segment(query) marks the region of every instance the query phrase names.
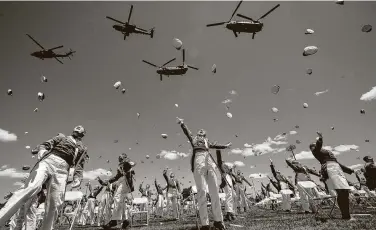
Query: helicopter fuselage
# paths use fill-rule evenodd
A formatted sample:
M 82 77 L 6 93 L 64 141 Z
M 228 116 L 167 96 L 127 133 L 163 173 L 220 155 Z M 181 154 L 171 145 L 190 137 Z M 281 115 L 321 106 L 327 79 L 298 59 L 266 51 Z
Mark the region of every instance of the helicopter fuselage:
M 134 25 L 128 24 L 124 24 L 126 25 L 114 25 L 113 27 L 115 30 L 120 32 L 124 34 L 136 33 L 143 34 L 149 34 L 147 35 L 151 34 L 147 31 Z
M 71 56 L 74 52 L 71 51 L 71 52 L 64 54 L 57 54 L 55 53 L 51 50 L 48 50 L 44 51 L 38 51 L 31 53 L 31 56 L 33 56 L 37 58 L 42 59 L 42 60 L 46 58 L 65 57 Z
M 181 66 L 173 67 L 163 67 L 158 69 L 157 72 L 158 74 L 163 75 L 181 75 L 185 74 L 188 70 L 188 67 L 184 65 L 179 65 Z
M 56 54 L 52 51 L 46 50 L 48 51 L 38 51 L 31 53 L 31 57 L 32 56 L 42 59 L 47 58 L 52 58 L 56 57 Z
M 226 26 L 227 29 L 237 32 L 250 33 L 256 33 L 261 31 L 263 27 L 263 23 L 258 22 L 246 21 L 232 21 L 226 24 Z

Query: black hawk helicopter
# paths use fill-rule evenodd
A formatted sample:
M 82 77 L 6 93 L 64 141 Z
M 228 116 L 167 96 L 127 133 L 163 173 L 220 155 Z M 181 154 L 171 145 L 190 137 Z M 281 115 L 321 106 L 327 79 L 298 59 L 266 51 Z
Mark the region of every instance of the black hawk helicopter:
M 106 18 L 114 21 L 121 24 L 122 25 L 114 25 L 113 28 L 117 31 L 121 32 L 124 36 L 124 41 L 128 35 L 129 36 L 132 33 L 148 35 L 152 38 L 153 38 L 154 32 L 154 28 L 147 30 L 140 28 L 135 25 L 131 24 L 129 24 L 133 9 L 133 5 L 131 5 L 130 12 L 129 11 L 128 21 L 126 22 L 125 23 L 108 16 L 106 16 Z
M 264 18 L 281 5 L 279 4 L 277 5 L 262 16 L 258 19 L 257 20 L 253 20 L 253 19 L 240 14 L 237 14 L 237 16 L 250 20 L 251 21 L 232 21 L 232 19 L 240 6 L 242 2 L 241 0 L 238 4 L 231 17 L 228 21 L 224 22 L 209 24 L 206 26 L 208 27 L 221 25 L 226 24 L 226 28 L 233 31 L 235 37 L 238 37 L 238 34 L 243 33 L 252 33 L 252 39 L 254 39 L 256 33 L 261 32 L 263 28 L 263 23 L 259 21 Z
M 64 54 L 58 54 L 54 52 L 53 51 L 53 50 L 62 48 L 63 47 L 62 45 L 57 47 L 46 50 L 43 46 L 38 43 L 33 37 L 28 34 L 26 34 L 30 39 L 34 41 L 37 45 L 43 49 L 42 51 L 38 51 L 31 53 L 31 56 L 33 56 L 42 60 L 46 59 L 47 58 L 55 58 L 59 63 L 63 64 L 63 62 L 58 59 L 58 57 L 63 58 L 67 57 L 71 60 L 70 56 L 73 56 L 73 53 L 77 52 L 70 49 L 70 51 Z
M 183 58 L 183 64 L 175 67 L 174 66 L 166 67 L 165 66 L 173 61 L 177 60 L 174 58 L 167 62 L 161 66 L 158 66 L 147 61 L 143 60 L 142 59 L 143 62 L 155 67 L 159 69 L 155 72 L 160 75 L 160 81 L 162 81 L 162 76 L 164 75 L 168 77 L 171 75 L 185 75 L 188 70 L 188 68 L 192 68 L 193 69 L 198 70 L 198 68 L 185 64 L 185 49 L 182 50 Z

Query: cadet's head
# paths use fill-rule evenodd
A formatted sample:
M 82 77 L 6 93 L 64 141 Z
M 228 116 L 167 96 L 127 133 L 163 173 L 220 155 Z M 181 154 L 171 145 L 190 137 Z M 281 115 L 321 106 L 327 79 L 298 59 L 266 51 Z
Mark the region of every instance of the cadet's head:
M 197 136 L 202 137 L 206 137 L 206 131 L 204 129 L 200 129 L 197 133 Z
M 146 189 L 149 189 L 150 187 L 150 185 L 148 183 L 146 186 Z
M 127 154 L 123 153 L 119 156 L 119 163 L 122 163 L 126 158 L 127 160 Z
M 237 172 L 237 175 L 241 175 L 241 171 L 239 169 Z
M 76 126 L 73 131 L 72 136 L 76 138 L 80 138 L 80 139 L 84 137 L 86 133 L 86 131 L 82 125 L 78 125 L 80 126 Z
M 175 177 L 174 173 L 171 173 L 170 175 L 170 179 L 171 177 L 172 179 Z
M 373 162 L 373 158 L 370 156 L 366 156 L 362 159 L 367 163 L 369 163 Z

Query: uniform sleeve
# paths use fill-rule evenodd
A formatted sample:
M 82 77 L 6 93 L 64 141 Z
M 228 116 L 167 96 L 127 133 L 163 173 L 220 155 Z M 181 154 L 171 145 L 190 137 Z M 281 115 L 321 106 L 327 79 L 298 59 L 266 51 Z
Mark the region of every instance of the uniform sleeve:
M 183 123 L 182 122 L 181 127 L 184 133 L 190 142 L 193 147 L 193 139 L 191 131 L 189 130 L 187 126 Z
M 213 142 L 215 143 L 209 143 L 209 148 L 214 149 L 225 149 L 228 147 L 225 145 L 217 144 L 217 142 Z
M 180 193 L 181 191 L 180 184 L 178 180 L 176 180 L 176 184 L 178 192 Z
M 97 197 L 104 187 L 102 185 L 98 190 L 94 191 L 93 195 L 95 199 Z
M 113 177 L 108 180 L 109 183 L 113 183 L 120 179 L 122 176 L 123 176 L 121 171 L 118 167 L 117 172 L 117 174 Z
M 340 163 L 338 163 L 343 171 L 348 174 L 350 174 L 354 173 L 354 170 L 350 168 L 346 167 L 348 166 L 343 165 Z
M 139 191 L 142 195 L 144 192 L 144 191 L 142 187 L 142 182 L 139 186 Z
M 317 171 L 310 168 L 306 167 L 308 173 L 309 173 L 318 177 L 320 177 L 320 174 L 317 172 L 315 172 Z
M 273 164 L 270 165 L 270 166 L 272 173 L 276 180 L 278 180 L 276 172 Z
M 168 187 L 170 184 L 171 184 L 169 179 L 167 175 L 167 171 L 163 173 L 163 176 L 166 181 Z
M 46 141 L 39 145 L 39 150 L 52 150 L 56 145 L 56 144 L 60 142 L 64 136 L 63 134 L 59 133 L 58 135 Z

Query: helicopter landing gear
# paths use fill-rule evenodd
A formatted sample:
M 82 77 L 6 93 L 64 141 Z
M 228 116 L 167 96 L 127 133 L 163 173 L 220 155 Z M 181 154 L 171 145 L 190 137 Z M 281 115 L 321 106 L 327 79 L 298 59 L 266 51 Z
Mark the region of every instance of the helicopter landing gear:
M 252 34 L 252 39 L 254 39 L 255 35 L 255 33 Z
M 239 36 L 237 34 L 234 29 L 233 32 L 236 38 L 237 37 Z
M 163 78 L 161 74 L 160 76 L 160 81 L 162 81 L 162 77 Z

